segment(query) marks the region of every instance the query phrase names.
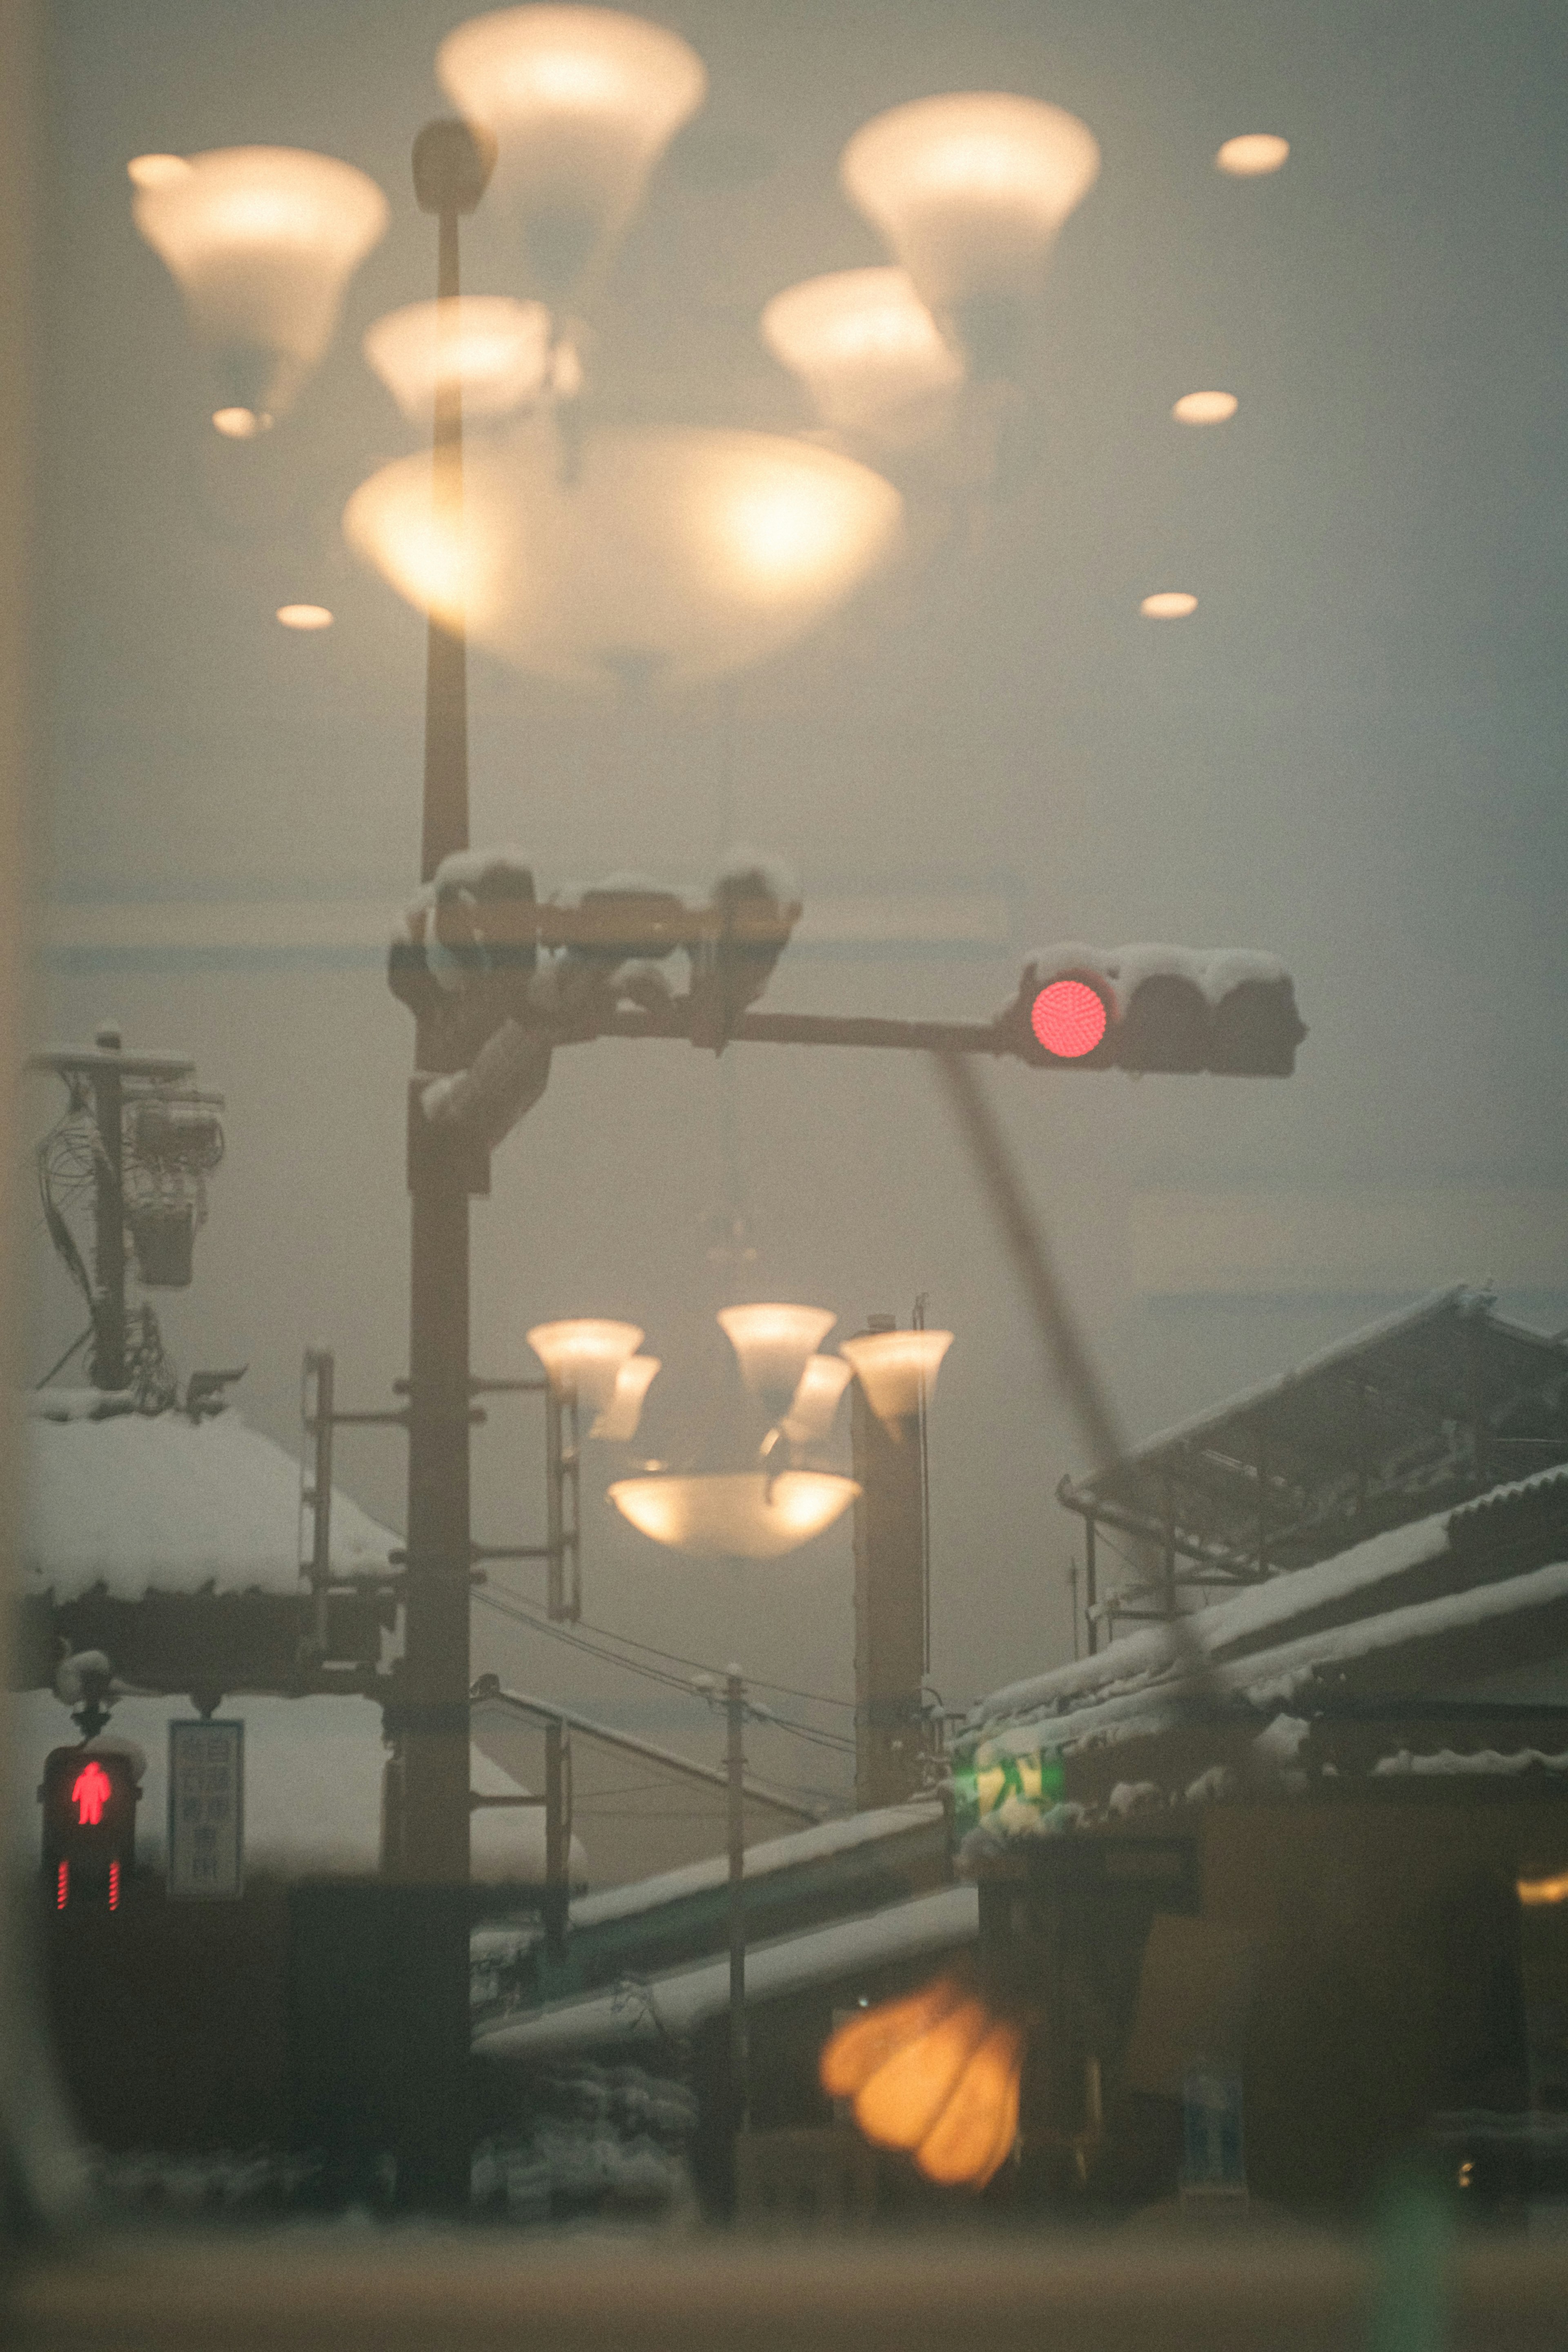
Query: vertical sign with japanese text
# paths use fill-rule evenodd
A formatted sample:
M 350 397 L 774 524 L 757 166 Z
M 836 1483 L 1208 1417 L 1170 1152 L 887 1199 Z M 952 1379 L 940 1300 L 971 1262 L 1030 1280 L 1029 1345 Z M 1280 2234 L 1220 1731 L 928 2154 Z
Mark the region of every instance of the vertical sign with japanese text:
M 169 1824 L 167 1888 L 172 1899 L 237 1899 L 243 1893 L 244 1860 L 243 1790 L 244 1721 L 171 1720 L 169 1727 Z

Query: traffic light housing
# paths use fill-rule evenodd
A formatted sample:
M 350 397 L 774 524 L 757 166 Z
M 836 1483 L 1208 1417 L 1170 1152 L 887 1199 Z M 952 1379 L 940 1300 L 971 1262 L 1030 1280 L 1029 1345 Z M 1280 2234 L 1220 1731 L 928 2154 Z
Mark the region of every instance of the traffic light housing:
M 1251 950 L 1196 950 L 1143 943 L 1105 951 L 1072 941 L 1037 953 L 1024 966 L 1017 996 L 996 1021 L 1007 1049 L 1036 1067 L 1121 1068 L 1127 1072 L 1285 1076 L 1294 1073 L 1296 1048 L 1307 1032 L 1298 1014 L 1290 975 L 1277 956 Z
M 43 1810 L 42 1871 L 52 1906 L 58 1912 L 84 1904 L 119 1910 L 134 1862 L 135 1813 L 139 1794 L 134 1759 L 128 1754 L 88 1745 L 55 1748 L 47 1755 L 38 1792 Z

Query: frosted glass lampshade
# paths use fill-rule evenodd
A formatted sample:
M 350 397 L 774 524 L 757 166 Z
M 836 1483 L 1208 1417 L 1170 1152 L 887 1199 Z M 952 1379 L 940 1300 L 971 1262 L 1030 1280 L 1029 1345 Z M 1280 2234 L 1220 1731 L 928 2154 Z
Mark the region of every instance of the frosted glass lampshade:
M 884 268 L 838 272 L 805 281 L 773 297 L 761 314 L 761 335 L 769 351 L 805 383 L 825 424 L 850 433 L 883 433 L 892 438 L 913 437 L 939 419 L 964 375 L 963 361 L 943 337 L 904 270 Z
M 898 107 L 867 122 L 847 144 L 839 172 L 847 196 L 885 238 L 925 301 L 939 315 L 961 312 L 974 302 L 1034 299 L 1059 227 L 1093 184 L 1100 166 L 1098 143 L 1085 124 L 1062 110 L 1030 98 L 996 92 L 935 97 Z
M 621 1364 L 636 1351 L 644 1335 L 639 1327 L 599 1318 L 573 1318 L 532 1328 L 526 1335 L 530 1345 L 543 1365 L 552 1384 L 558 1391 L 574 1391 L 582 1408 L 597 1414 L 608 1410 L 615 1394 Z
M 831 1311 L 785 1304 L 756 1304 L 721 1309 L 716 1318 L 736 1352 L 745 1389 L 760 1402 L 771 1420 L 777 1420 L 788 1411 L 806 1363 L 837 1318 Z
M 541 392 L 550 373 L 550 315 L 542 304 L 504 298 L 459 297 L 450 302 L 417 302 L 385 315 L 367 331 L 363 344 L 365 358 L 412 423 L 429 420 L 438 381 L 454 375 L 460 386 L 465 415 L 479 418 L 508 414 Z
M 788 1470 L 770 1478 L 765 1473 L 668 1473 L 617 1481 L 607 1489 L 611 1502 L 638 1530 L 669 1548 L 703 1557 L 776 1558 L 795 1549 L 832 1525 L 860 1492 L 852 1479 L 817 1471 Z
M 335 159 L 290 148 L 246 147 L 195 154 L 187 171 L 138 188 L 132 204 L 136 226 L 181 285 L 193 333 L 215 357 L 219 406 L 246 408 L 260 417 L 281 414 L 327 349 L 349 278 L 385 229 L 388 207 L 380 188 L 363 173 Z
M 942 1329 L 876 1332 L 843 1341 L 840 1346 L 879 1419 L 890 1427 L 916 1413 L 923 1392 L 929 1395 L 954 1334 Z
M 795 1446 L 820 1444 L 829 1433 L 842 1395 L 853 1375 L 849 1363 L 843 1357 L 815 1355 L 808 1358 L 782 1427 L 784 1437 Z
M 488 126 L 498 141 L 497 190 L 521 211 L 540 289 L 556 303 L 575 285 L 595 256 L 613 244 L 637 209 L 654 165 L 677 131 L 701 105 L 708 79 L 700 57 L 674 33 L 621 11 L 590 6 L 529 5 L 499 10 L 470 19 L 447 35 L 437 52 L 437 78 L 467 119 Z
M 587 1432 L 590 1437 L 606 1442 L 626 1443 L 637 1433 L 648 1387 L 661 1368 L 661 1359 L 634 1354 L 622 1360 L 617 1368 L 614 1388 L 609 1402 L 598 1414 Z
M 902 501 L 883 477 L 847 457 L 788 438 L 724 429 L 607 427 L 585 433 L 572 467 L 563 467 L 559 436 L 548 419 L 530 419 L 467 456 L 461 516 L 436 509 L 427 458 L 399 459 L 360 487 L 344 511 L 349 542 L 414 604 L 442 615 L 464 608 L 473 638 L 524 671 L 581 684 L 653 683 L 677 687 L 733 672 L 784 648 L 855 590 L 897 542 Z

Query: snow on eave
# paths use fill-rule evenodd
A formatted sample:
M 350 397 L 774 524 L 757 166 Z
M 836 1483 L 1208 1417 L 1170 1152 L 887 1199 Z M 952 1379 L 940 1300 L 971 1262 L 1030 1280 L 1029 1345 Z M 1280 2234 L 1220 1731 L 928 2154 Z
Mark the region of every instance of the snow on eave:
M 862 1846 L 898 1839 L 942 1822 L 944 1811 L 939 1799 L 927 1799 L 852 1815 L 751 1845 L 744 1853 L 743 1875 L 752 1880 L 829 1857 Z M 571 1907 L 572 1927 L 582 1929 L 641 1914 L 724 1885 L 728 1879 L 728 1858 L 720 1855 L 587 1895 Z
M 939 1952 L 973 1941 L 978 1933 L 978 1890 L 961 1885 L 816 1930 L 752 1945 L 746 1953 L 746 1997 L 749 2007 L 857 1972 Z M 531 2016 L 479 2030 L 472 2043 L 477 2056 L 500 2060 L 539 2057 L 620 2040 L 647 2040 L 686 2034 L 726 2008 L 731 1995 L 728 1956 L 659 1974 L 632 1986 L 616 1986 L 585 1998 L 550 2005 Z

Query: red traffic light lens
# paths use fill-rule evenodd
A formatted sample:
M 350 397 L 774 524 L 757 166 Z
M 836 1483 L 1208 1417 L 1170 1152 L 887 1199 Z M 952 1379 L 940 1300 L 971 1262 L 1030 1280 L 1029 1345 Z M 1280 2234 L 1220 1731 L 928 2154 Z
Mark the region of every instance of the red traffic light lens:
M 1080 1058 L 1095 1050 L 1104 1037 L 1108 1024 L 1107 1007 L 1099 992 L 1083 981 L 1067 978 L 1051 982 L 1036 995 L 1031 1011 L 1031 1027 L 1041 1047 L 1060 1059 Z

